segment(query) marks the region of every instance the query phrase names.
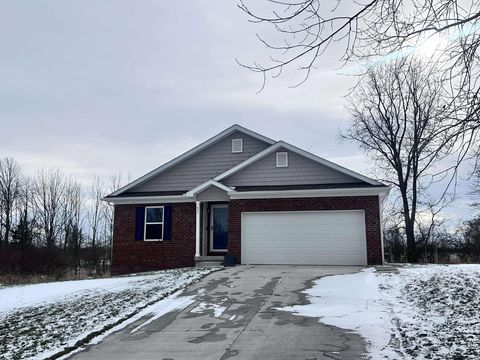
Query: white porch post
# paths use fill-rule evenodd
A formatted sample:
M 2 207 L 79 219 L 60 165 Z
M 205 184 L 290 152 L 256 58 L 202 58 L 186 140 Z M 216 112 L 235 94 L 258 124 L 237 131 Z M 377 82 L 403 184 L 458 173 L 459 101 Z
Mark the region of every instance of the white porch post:
M 200 201 L 196 201 L 196 251 L 195 256 L 198 257 L 200 256 L 200 208 Z

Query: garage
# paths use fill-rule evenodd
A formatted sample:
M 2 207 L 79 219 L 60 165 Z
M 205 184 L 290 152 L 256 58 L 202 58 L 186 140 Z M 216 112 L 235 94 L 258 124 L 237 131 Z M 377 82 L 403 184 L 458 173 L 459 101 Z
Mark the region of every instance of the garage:
M 300 211 L 278 212 L 243 212 L 241 218 L 242 264 L 281 264 L 304 265 L 367 265 L 365 223 L 364 210 L 349 210 L 347 211 Z

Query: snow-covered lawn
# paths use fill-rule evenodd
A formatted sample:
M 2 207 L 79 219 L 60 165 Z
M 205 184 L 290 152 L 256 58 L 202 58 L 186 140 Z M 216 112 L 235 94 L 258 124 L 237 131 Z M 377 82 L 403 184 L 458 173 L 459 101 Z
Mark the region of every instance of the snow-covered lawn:
M 306 290 L 310 304 L 288 307 L 283 309 L 300 315 L 318 317 L 321 322 L 357 332 L 367 340 L 370 359 L 417 359 L 448 360 L 480 359 L 480 265 L 467 265 L 435 266 L 412 266 L 399 268 L 399 273 L 378 273 L 373 269 L 367 269 L 354 274 L 325 277 L 316 281 L 313 288 Z
M 197 268 L 184 268 L 137 275 L 104 279 L 71 281 L 0 288 L 0 359 L 24 359 L 29 358 L 42 359 L 75 347 L 115 326 L 121 326 L 125 320 L 140 312 L 153 311 L 161 314 L 164 309 L 171 310 L 177 306 L 172 296 L 159 303 L 158 301 L 196 281 L 215 269 Z M 162 309 L 152 309 L 155 307 L 162 307 Z M 182 299 L 183 303 L 189 299 Z M 139 319 L 138 315 L 133 319 Z

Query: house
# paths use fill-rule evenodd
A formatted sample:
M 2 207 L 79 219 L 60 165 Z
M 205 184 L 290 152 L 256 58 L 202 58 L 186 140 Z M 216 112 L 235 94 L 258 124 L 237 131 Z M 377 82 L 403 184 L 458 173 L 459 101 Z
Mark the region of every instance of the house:
M 234 125 L 199 145 L 107 196 L 103 199 L 115 205 L 114 221 L 112 270 L 115 274 L 194 266 L 196 261 L 207 261 L 228 254 L 239 264 L 373 265 L 383 263 L 381 204 L 390 189 L 385 185 L 282 141 L 276 141 L 238 125 Z

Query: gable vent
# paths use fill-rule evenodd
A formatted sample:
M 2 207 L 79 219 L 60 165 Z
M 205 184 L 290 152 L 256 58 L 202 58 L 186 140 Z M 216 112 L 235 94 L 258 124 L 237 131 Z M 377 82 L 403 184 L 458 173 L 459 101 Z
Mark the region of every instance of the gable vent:
M 232 139 L 232 153 L 242 153 L 243 151 L 243 139 L 241 138 L 237 138 L 239 139 Z
M 277 152 L 276 155 L 276 167 L 288 167 L 288 153 L 286 152 Z

